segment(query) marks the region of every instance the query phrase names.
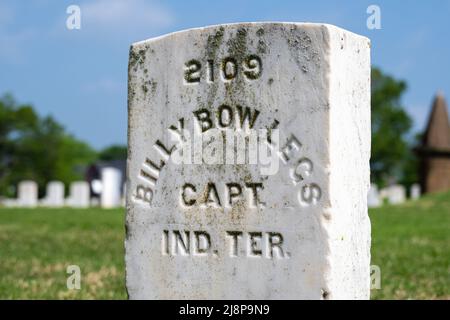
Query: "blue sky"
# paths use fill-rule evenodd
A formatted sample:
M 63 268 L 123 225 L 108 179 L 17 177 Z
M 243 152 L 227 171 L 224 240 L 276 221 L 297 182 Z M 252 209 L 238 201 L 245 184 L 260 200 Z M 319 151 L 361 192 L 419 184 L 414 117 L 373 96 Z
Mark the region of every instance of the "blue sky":
M 38 0 L 18 1 L 0 0 L 0 94 L 11 92 L 19 102 L 33 104 L 41 115 L 52 115 L 77 137 L 86 141 L 96 148 L 101 148 L 114 143 L 126 143 L 127 110 L 127 65 L 129 45 L 133 42 L 183 29 L 221 23 L 251 21 L 285 21 L 330 23 L 369 37 L 372 42 L 372 63 L 397 78 L 407 80 L 408 90 L 404 96 L 402 102 L 414 119 L 414 131 L 423 129 L 432 98 L 438 89 L 450 98 L 450 1 L 408 1 L 319 1 L 155 1 L 133 0 L 96 0 L 84 1 Z M 67 7 L 73 3 L 81 8 L 81 30 L 70 30 L 66 29 Z M 367 7 L 373 3 L 381 8 L 381 30 L 369 30 L 366 25 Z

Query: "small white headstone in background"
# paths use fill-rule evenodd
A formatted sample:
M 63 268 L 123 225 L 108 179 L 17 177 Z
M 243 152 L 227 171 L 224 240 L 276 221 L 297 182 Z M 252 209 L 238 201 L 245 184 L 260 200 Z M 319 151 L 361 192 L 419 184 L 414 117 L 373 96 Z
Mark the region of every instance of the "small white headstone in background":
M 412 200 L 416 200 L 420 198 L 421 194 L 421 188 L 419 184 L 413 184 L 411 187 L 410 192 L 410 196 Z
M 85 208 L 89 207 L 90 203 L 90 190 L 89 183 L 84 181 L 77 181 L 72 183 L 71 182 L 69 196 L 67 200 L 66 199 L 66 204 L 71 207 L 78 208 Z
M 388 187 L 388 202 L 393 205 L 397 204 L 401 204 L 405 202 L 406 200 L 406 189 L 404 186 L 400 185 L 392 185 Z
M 380 194 L 379 194 L 377 185 L 373 184 L 371 184 L 368 194 L 368 207 L 371 208 L 379 207 L 380 206 L 382 202 L 381 201 Z
M 18 192 L 17 205 L 20 207 L 36 207 L 38 203 L 38 186 L 36 182 L 32 181 L 23 181 L 18 184 Z
M 122 176 L 121 171 L 116 168 L 110 167 L 102 168 L 101 173 L 102 188 L 101 195 L 101 208 L 112 208 L 117 207 L 121 205 L 121 184 Z
M 17 199 L 13 199 L 5 198 L 3 200 L 2 198 L 1 205 L 2 205 L 6 207 L 16 207 L 18 206 Z
M 42 204 L 43 206 L 54 207 L 60 207 L 64 206 L 64 185 L 62 182 L 58 181 L 52 181 L 47 184 L 46 193 L 46 195 L 44 199 L 42 199 Z
M 386 187 L 379 190 L 379 195 L 381 202 L 382 204 L 384 200 L 389 198 L 389 189 L 390 188 Z
M 370 41 L 366 38 L 330 25 L 291 23 L 242 23 L 188 30 L 136 43 L 131 48 L 129 66 L 129 148 L 127 187 L 126 283 L 130 299 L 368 299 L 370 292 L 370 224 L 367 212 L 367 195 L 369 186 L 370 124 Z M 260 157 L 257 163 L 238 160 L 238 148 L 231 148 L 231 157 L 221 156 L 221 146 L 237 146 L 232 140 L 244 132 L 260 134 Z M 205 145 L 187 139 L 202 136 Z M 180 163 L 178 156 L 182 149 L 185 162 Z M 256 151 L 240 143 L 243 151 Z M 235 135 L 222 141 L 224 133 Z

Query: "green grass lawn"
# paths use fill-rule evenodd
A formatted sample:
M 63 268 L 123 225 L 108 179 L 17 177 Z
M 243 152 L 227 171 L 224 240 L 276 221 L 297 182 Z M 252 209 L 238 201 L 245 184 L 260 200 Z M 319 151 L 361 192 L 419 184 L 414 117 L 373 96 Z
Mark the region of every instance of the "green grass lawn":
M 112 210 L 86 209 L 0 209 L 0 298 L 15 299 L 123 299 L 127 297 L 124 285 L 124 250 L 123 246 L 124 234 L 124 209 Z M 66 268 L 70 265 L 78 265 L 81 270 L 81 290 L 68 290 L 66 286 L 67 277 Z
M 86 210 L 64 209 L 0 209 L 0 299 L 125 299 L 123 247 L 124 231 L 124 210 L 108 210 L 92 209 Z M 419 201 L 409 202 L 400 206 L 387 206 L 370 211 L 372 226 L 372 264 L 377 265 L 381 268 L 381 290 L 372 290 L 372 299 L 450 299 L 450 193 L 425 197 Z M 66 285 L 67 275 L 66 268 L 70 265 L 79 265 L 82 274 L 81 290 L 67 290 Z
M 411 201 L 399 206 L 385 206 L 370 211 L 372 227 L 372 265 L 378 265 L 381 270 L 381 290 L 372 290 L 372 299 L 450 299 L 450 193 L 426 196 L 417 201 Z

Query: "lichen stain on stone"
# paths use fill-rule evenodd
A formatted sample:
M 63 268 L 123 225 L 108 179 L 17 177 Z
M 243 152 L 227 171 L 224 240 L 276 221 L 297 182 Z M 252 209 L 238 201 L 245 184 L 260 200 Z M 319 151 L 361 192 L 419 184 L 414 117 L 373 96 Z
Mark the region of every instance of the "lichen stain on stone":
M 228 49 L 229 54 L 235 57 L 238 61 L 242 61 L 247 53 L 247 36 L 248 32 L 247 29 L 243 28 L 238 28 L 236 32 L 236 36 L 233 38 L 231 38 L 227 41 Z
M 218 53 L 220 49 L 221 44 L 222 46 L 225 30 L 223 26 L 220 26 L 213 34 L 208 35 L 206 47 L 206 60 L 218 61 Z M 218 81 L 215 81 L 209 84 L 209 89 L 207 93 L 206 103 L 207 107 L 213 105 L 217 93 L 218 87 Z
M 259 28 L 256 32 L 256 36 L 259 37 L 257 48 L 257 53 L 261 55 L 266 54 L 268 50 L 268 46 L 265 39 L 262 37 L 265 35 L 265 31 L 263 28 Z
M 134 86 L 132 83 L 133 82 L 129 80 L 128 83 L 128 102 L 133 101 L 135 97 L 135 93 Z
M 207 41 L 207 45 L 206 49 L 207 53 L 207 57 L 211 59 L 216 57 L 217 52 L 221 45 L 223 40 L 224 32 L 224 27 L 219 27 L 219 28 L 213 35 L 209 35 Z
M 147 94 L 148 90 L 148 88 L 146 82 L 144 82 L 144 83 L 141 87 L 145 95 Z
M 319 69 L 321 64 L 319 52 L 315 49 L 312 37 L 308 32 L 304 31 L 297 32 L 299 31 L 293 27 L 286 36 L 288 46 L 291 56 L 304 73 L 308 72 L 310 69 L 306 66 L 312 62 Z
M 148 80 L 141 79 L 143 84 L 142 84 L 141 88 L 144 94 L 144 97 L 145 99 L 150 90 L 152 92 L 150 93 L 154 96 L 155 96 L 157 87 L 157 83 L 154 79 Z
M 246 28 L 242 27 L 236 30 L 235 36 L 230 37 L 227 42 L 227 46 L 228 56 L 233 57 L 237 63 L 238 69 L 242 62 L 248 53 L 247 46 L 247 38 L 248 32 Z M 231 101 L 235 100 L 238 96 L 244 97 L 244 96 L 248 97 L 248 91 L 245 91 L 246 85 L 245 81 L 238 71 L 236 77 L 232 80 L 225 82 L 225 98 Z
M 256 32 L 256 34 L 258 37 L 262 37 L 265 33 L 264 29 L 263 28 L 259 28 Z
M 258 43 L 257 52 L 260 54 L 265 54 L 267 51 L 267 47 L 266 43 L 263 40 L 259 40 Z
M 133 68 L 134 71 L 137 71 L 137 68 L 138 66 L 143 67 L 144 62 L 145 64 L 146 53 L 146 49 L 139 49 L 136 53 L 136 51 L 133 46 L 130 48 L 129 61 L 129 68 Z
M 156 93 L 157 87 L 158 82 L 153 79 L 151 81 L 150 79 L 151 90 L 153 95 L 157 94 Z

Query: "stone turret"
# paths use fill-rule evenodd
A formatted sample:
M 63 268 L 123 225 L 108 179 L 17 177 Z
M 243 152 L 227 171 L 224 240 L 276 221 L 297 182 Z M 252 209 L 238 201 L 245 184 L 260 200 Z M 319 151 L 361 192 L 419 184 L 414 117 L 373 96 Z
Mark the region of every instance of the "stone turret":
M 420 176 L 422 189 L 428 193 L 450 190 L 450 125 L 446 102 L 442 94 L 438 93 L 434 99 L 426 130 L 423 137 L 421 146 L 417 149 L 420 160 Z

